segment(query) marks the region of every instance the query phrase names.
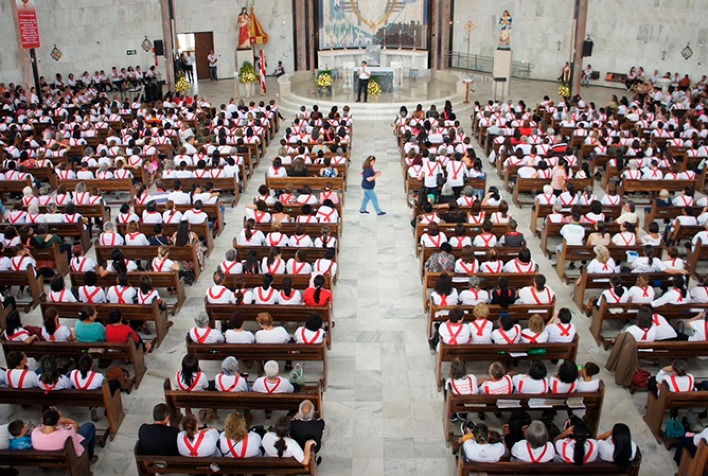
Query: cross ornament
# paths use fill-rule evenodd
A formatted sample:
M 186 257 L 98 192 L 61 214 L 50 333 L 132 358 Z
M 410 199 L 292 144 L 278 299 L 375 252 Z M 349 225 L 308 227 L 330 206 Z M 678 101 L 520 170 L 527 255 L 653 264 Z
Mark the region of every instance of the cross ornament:
M 476 25 L 470 20 L 471 21 L 466 22 L 464 26 L 465 31 L 469 34 L 470 34 L 476 29 Z

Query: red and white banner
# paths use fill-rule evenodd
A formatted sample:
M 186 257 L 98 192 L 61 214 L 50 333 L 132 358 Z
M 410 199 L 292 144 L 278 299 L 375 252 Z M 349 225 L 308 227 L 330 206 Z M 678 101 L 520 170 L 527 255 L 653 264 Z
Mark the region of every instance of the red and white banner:
M 260 50 L 260 59 L 259 76 L 261 89 L 263 94 L 267 93 L 266 78 L 266 60 L 264 50 Z
M 35 4 L 35 0 L 16 0 L 18 18 L 22 47 L 26 49 L 40 48 L 40 39 Z

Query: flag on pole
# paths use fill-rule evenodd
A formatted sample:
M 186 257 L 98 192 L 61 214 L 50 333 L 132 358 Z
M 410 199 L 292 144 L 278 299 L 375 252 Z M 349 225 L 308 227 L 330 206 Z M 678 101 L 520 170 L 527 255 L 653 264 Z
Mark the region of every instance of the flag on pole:
M 260 51 L 260 64 L 259 71 L 260 85 L 262 90 L 262 94 L 265 94 L 267 92 L 266 79 L 266 63 L 265 54 L 263 48 Z
M 269 36 L 264 31 L 261 25 L 254 12 L 254 8 L 251 7 L 250 21 L 249 38 L 251 45 L 266 45 L 269 41 Z

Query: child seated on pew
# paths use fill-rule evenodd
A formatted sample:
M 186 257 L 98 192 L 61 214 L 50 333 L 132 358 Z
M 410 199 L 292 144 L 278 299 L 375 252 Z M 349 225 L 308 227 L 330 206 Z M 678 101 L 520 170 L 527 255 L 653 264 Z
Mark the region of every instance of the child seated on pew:
M 504 441 L 498 433 L 494 431 L 490 431 L 486 424 L 469 422 L 465 424 L 464 434 L 459 440 L 462 446 L 462 453 L 466 461 L 480 462 L 485 463 L 495 463 L 499 461 L 508 454 Z
M 7 427 L 7 431 L 9 438 L 8 447 L 3 449 L 16 450 L 32 450 L 32 441 L 30 435 L 34 427 L 30 422 L 26 423 L 18 419 L 18 420 L 11 421 Z
M 598 391 L 602 380 L 596 377 L 599 373 L 600 370 L 597 364 L 593 362 L 588 362 L 579 369 L 579 374 L 576 383 L 575 392 L 594 392 Z

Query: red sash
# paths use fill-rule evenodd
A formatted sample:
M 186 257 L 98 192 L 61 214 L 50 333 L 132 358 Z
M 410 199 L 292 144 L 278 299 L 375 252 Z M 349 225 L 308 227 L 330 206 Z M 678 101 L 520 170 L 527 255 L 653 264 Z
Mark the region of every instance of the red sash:
M 19 211 L 18 213 L 13 215 L 12 211 L 8 217 L 10 222 L 14 224 L 18 223 L 23 216 L 24 216 L 24 212 L 23 211 Z
M 469 268 L 466 265 L 463 261 L 460 261 L 459 264 L 466 274 L 474 274 L 475 270 L 475 263 L 473 262 Z M 469 292 L 474 292 L 471 288 Z M 462 243 L 461 241 L 460 244 Z
M 480 237 L 484 243 L 484 247 L 488 248 L 489 246 L 490 248 L 490 243 L 495 236 L 494 234 L 490 233 L 482 233 L 478 235 L 479 239 Z
M 85 257 L 82 261 L 80 258 L 77 258 L 76 261 L 72 261 L 72 270 L 75 272 L 83 272 L 83 269 L 86 262 L 86 261 Z M 76 262 L 77 261 L 81 262 L 80 263 L 77 267 Z
M 442 237 L 443 236 L 437 235 L 437 240 L 434 239 L 433 236 L 432 236 L 428 234 L 428 238 L 430 241 L 434 246 L 434 247 L 439 248 L 441 243 Z
M 205 431 L 201 431 L 194 445 L 191 444 L 187 435 L 185 435 L 183 440 L 185 445 L 189 451 L 191 457 L 198 457 L 198 450 L 202 443 L 206 433 Z
M 283 237 L 281 233 L 280 236 L 279 241 L 275 242 L 273 240 L 272 234 L 269 234 L 268 239 L 269 242 L 272 248 L 273 247 L 279 246 L 280 242 L 281 242 Z
M 228 288 L 222 287 L 217 295 L 214 295 L 214 294 L 211 287 L 208 291 L 208 293 L 209 297 L 213 300 L 218 300 L 223 296 L 227 289 Z
M 546 200 L 546 205 L 551 205 L 551 198 L 553 195 L 550 196 L 545 194 L 543 194 L 539 196 Z
M 510 394 L 512 393 L 512 380 L 510 376 L 506 375 L 501 378 L 507 383 L 507 389 L 505 393 Z M 485 384 L 484 389 L 485 394 L 490 394 L 489 386 Z M 500 392 L 494 392 L 495 394 Z
M 460 164 L 460 167 L 456 171 L 454 164 L 451 164 L 451 166 L 453 174 L 452 180 L 457 180 L 457 178 L 459 174 L 465 166 L 463 165 L 465 164 Z
M 530 269 L 525 270 L 527 271 L 522 271 L 522 269 L 520 265 L 519 266 L 519 262 L 518 257 L 516 260 L 515 258 L 514 264 L 516 268 L 518 273 L 522 274 L 530 272 Z M 531 263 L 524 264 L 530 268 L 531 264 Z
M 121 290 L 119 290 L 119 286 L 115 286 L 114 289 L 115 292 L 119 302 L 119 304 L 127 304 L 123 298 L 125 292 L 130 288 L 126 287 L 125 287 Z
M 489 266 L 491 266 L 489 262 L 485 262 L 484 264 L 486 267 L 489 273 L 492 273 L 497 274 L 501 272 L 502 267 L 502 263 L 498 261 L 496 270 L 493 269 Z
M 540 456 L 537 458 L 534 457 L 530 443 L 527 442 L 526 445 L 527 445 L 527 449 L 531 463 L 537 463 L 542 462 L 542 461 L 546 454 L 548 449 L 548 444 L 544 445 L 544 449 Z
M 323 212 L 320 210 L 318 211 L 318 215 L 320 215 L 324 217 L 324 221 L 328 223 L 331 223 L 330 218 L 336 213 L 336 209 L 331 209 L 333 210 L 329 213 Z
M 540 300 L 538 296 L 534 287 L 532 286 L 530 289 L 532 296 L 537 304 L 539 305 L 543 304 Z M 550 289 L 546 287 L 546 294 L 548 299 L 548 303 L 552 302 L 551 301 L 551 298 Z
M 267 266 L 268 272 L 268 274 L 274 275 L 272 274 L 278 274 L 276 272 L 280 266 L 280 265 L 282 262 L 282 260 L 279 260 L 274 263 L 275 268 L 274 268 L 271 266 Z
M 269 388 L 267 378 L 263 380 L 263 383 L 267 393 L 269 394 L 273 394 L 278 387 L 279 387 L 281 382 L 281 378 L 279 376 L 278 378 L 278 382 L 271 388 Z
M 242 441 L 242 446 L 240 454 L 236 454 L 235 448 L 230 439 L 226 438 L 226 441 L 230 451 L 234 458 L 243 459 L 246 455 L 248 444 L 248 435 L 247 433 Z
M 86 288 L 86 286 L 82 287 L 84 295 L 86 299 L 86 303 L 92 304 L 94 303 L 93 299 L 101 290 L 101 289 L 97 287 L 94 291 L 93 293 L 89 294 Z
M 262 292 L 263 292 L 263 288 L 258 288 L 258 295 L 261 301 L 264 302 L 270 301 L 271 298 L 274 292 L 274 288 L 269 288 L 269 291 L 266 297 L 264 299 Z
M 572 325 L 573 324 L 569 324 L 567 325 L 569 326 L 565 327 L 560 323 L 556 323 L 558 327 L 561 331 L 559 336 L 566 337 L 570 336 L 570 332 Z
M 523 337 L 529 341 L 529 343 L 535 344 L 538 343 L 537 340 L 540 335 L 540 333 L 533 335 L 533 336 L 529 334 L 522 332 L 522 337 Z
M 46 395 L 56 388 L 57 384 L 57 383 L 51 385 L 47 385 L 46 383 L 39 381 L 41 382 L 39 382 L 44 389 L 44 394 Z
M 165 221 L 166 223 L 171 224 L 176 214 L 174 211 L 173 212 L 169 214 Z
M 677 375 L 672 375 L 670 379 L 671 383 L 671 386 L 674 392 L 680 392 L 682 391 L 679 386 L 676 379 Z M 689 379 L 689 387 L 687 391 L 692 391 L 694 384 L 692 375 L 688 375 Z
M 430 177 L 431 177 L 435 176 L 433 172 L 437 170 L 437 163 L 434 163 L 434 164 L 433 168 L 430 167 L 430 163 L 429 161 L 426 165 L 427 171 L 428 169 L 428 174 L 426 174 Z
M 235 375 L 235 379 L 233 384 L 230 387 L 226 388 L 223 383 L 223 378 L 224 376 L 225 375 L 221 374 L 217 376 L 217 382 L 219 386 L 223 392 L 230 392 L 237 387 L 238 383 L 239 383 L 240 377 L 237 375 Z
M 221 267 L 222 267 L 225 274 L 227 275 L 231 274 L 231 269 L 233 269 L 239 263 L 235 261 L 230 265 L 228 265 L 227 266 L 226 261 L 225 261 L 221 263 Z
M 448 322 L 447 324 L 446 322 L 446 327 L 450 336 L 450 340 L 448 344 L 449 345 L 458 345 L 457 339 L 460 334 L 461 334 L 464 324 L 460 323 L 461 324 L 455 324 L 458 326 L 456 330 L 456 332 L 453 332 L 451 328 L 452 324 Z M 445 305 L 447 304 L 442 304 Z
M 13 388 L 17 388 L 21 389 L 23 388 L 23 384 L 29 371 L 27 370 L 23 370 L 17 386 L 14 385 L 11 378 L 12 372 L 10 371 L 7 372 L 7 379 L 8 387 Z
M 262 221 L 265 217 L 267 212 L 263 212 L 256 210 L 254 212 L 254 216 L 256 223 L 261 223 Z
M 511 338 L 510 339 L 504 330 L 505 329 L 500 328 L 499 331 L 500 334 L 507 344 L 512 344 L 517 340 L 518 336 L 518 333 L 515 337 Z
M 155 295 L 156 291 L 155 290 L 151 290 L 145 295 L 143 295 L 142 290 L 138 290 L 137 297 L 138 295 L 138 303 L 141 304 L 149 304 L 148 301 L 153 302 L 149 299 Z
M 633 238 L 628 240 L 625 239 L 623 234 L 621 232 L 619 235 L 622 240 L 625 244 L 625 246 L 631 246 L 630 243 L 634 241 Z
M 304 235 L 300 236 L 295 236 L 291 237 L 295 240 L 296 243 L 296 246 L 300 246 L 300 242 L 305 239 L 308 235 Z
M 554 380 L 551 388 L 553 394 L 558 394 L 558 385 L 559 381 L 558 380 Z M 566 393 L 570 393 L 574 392 L 576 386 L 575 382 L 573 383 L 572 383 L 569 389 Z
M 306 262 L 300 263 L 299 269 L 298 266 L 297 268 L 298 264 L 297 262 L 293 262 L 293 274 L 301 274 L 301 272 L 306 264 L 308 264 Z
M 64 297 L 66 293 L 66 290 L 63 290 L 59 292 L 59 296 L 58 299 L 55 300 L 54 295 L 54 291 L 50 292 L 49 296 L 52 302 L 60 302 L 58 303 L 64 302 Z
M 459 390 L 455 384 L 455 383 L 454 379 L 451 379 L 451 384 L 457 395 L 462 395 L 462 394 Z M 470 389 L 471 391 L 472 389 L 472 380 L 470 376 L 468 374 L 467 378 L 469 383 Z
M 319 274 L 326 275 L 330 274 L 331 269 L 333 265 L 333 261 L 332 263 L 331 261 L 327 269 L 324 273 L 321 273 Z M 318 273 L 320 270 L 320 261 L 319 259 L 316 265 L 317 269 Z
M 27 256 L 21 256 L 18 262 L 12 261 L 11 263 L 15 271 L 20 271 L 23 263 L 26 257 Z
M 201 372 L 197 373 L 197 376 L 189 387 L 184 386 L 182 382 L 182 373 L 180 370 L 177 374 L 177 378 L 176 381 L 179 388 L 184 391 L 191 391 L 195 388 L 199 381 L 201 376 Z
M 153 260 L 153 268 L 158 272 L 162 272 L 163 269 L 165 264 L 166 260 L 165 258 L 159 259 L 161 258 L 156 258 L 154 259 Z M 160 261 L 158 266 L 157 262 L 158 261 L 158 259 Z
M 116 238 L 116 234 L 114 233 L 110 233 L 111 238 L 111 242 L 109 243 L 104 242 L 106 234 L 105 233 L 101 235 L 101 241 L 103 246 L 115 246 Z
M 301 337 L 304 344 L 314 344 L 320 336 L 321 334 L 321 330 L 318 330 L 313 338 L 309 341 L 307 339 L 305 335 L 305 328 L 301 329 Z
M 518 389 L 519 393 L 522 393 L 522 390 L 525 382 L 522 378 L 519 383 L 519 387 Z M 543 381 L 544 389 L 542 393 L 547 393 L 548 389 L 548 385 L 547 380 L 544 379 Z
M 77 389 L 83 390 L 87 390 L 96 377 L 96 372 L 92 372 L 85 385 L 81 387 L 79 380 L 79 371 L 75 371 L 74 374 L 74 383 Z
M 480 326 L 478 325 L 476 319 L 475 321 L 471 321 L 471 325 L 476 329 L 476 335 L 481 338 L 484 334 L 484 330 L 489 322 L 489 321 L 485 319 L 485 320 L 481 321 L 484 323 Z

